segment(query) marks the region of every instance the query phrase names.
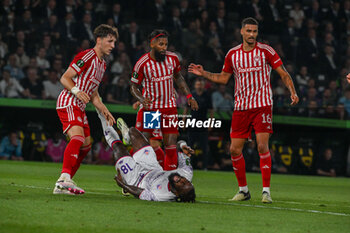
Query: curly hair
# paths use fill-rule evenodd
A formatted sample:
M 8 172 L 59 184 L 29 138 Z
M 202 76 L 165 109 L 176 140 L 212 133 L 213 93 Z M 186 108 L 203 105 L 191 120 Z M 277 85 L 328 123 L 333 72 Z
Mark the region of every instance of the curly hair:
M 185 193 L 180 194 L 177 198 L 176 201 L 181 202 L 187 202 L 194 203 L 195 201 L 196 196 L 194 187 L 193 186 L 192 184 L 191 189 L 190 189 Z

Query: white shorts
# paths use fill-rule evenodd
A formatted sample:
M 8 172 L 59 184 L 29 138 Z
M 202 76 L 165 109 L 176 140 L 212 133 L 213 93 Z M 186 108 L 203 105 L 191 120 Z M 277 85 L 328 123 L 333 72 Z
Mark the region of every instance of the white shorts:
M 140 149 L 133 154 L 133 157 L 136 162 L 137 163 L 146 168 L 150 170 L 159 169 L 163 170 L 162 169 L 157 160 L 156 155 L 152 147 L 150 146 L 145 146 Z
M 159 164 L 156 158 L 155 152 L 151 146 L 146 146 L 134 153 L 133 157 L 129 156 L 125 156 L 121 158 L 116 162 L 115 166 L 116 170 L 119 169 L 125 183 L 129 185 L 136 186 L 140 183 L 145 175 L 151 170 L 158 169 L 162 170 L 162 168 Z

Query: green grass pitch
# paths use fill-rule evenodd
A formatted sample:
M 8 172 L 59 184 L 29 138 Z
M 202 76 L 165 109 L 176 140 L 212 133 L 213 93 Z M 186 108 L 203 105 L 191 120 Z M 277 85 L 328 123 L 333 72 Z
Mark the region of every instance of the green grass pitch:
M 132 197 L 123 197 L 113 178 L 115 172 L 113 166 L 98 166 L 82 165 L 75 178 L 79 186 L 85 189 L 86 193 L 80 196 L 52 195 L 52 190 L 61 168 L 61 164 L 28 162 L 0 161 L 0 232 L 85 232 L 133 232 L 242 232 L 350 232 L 350 178 L 332 178 L 308 176 L 280 175 L 272 174 L 272 192 L 273 204 L 261 204 L 261 174 L 247 174 L 248 184 L 252 197 L 251 201 L 237 203 L 228 201 L 236 192 L 236 181 L 232 172 L 213 172 L 195 171 L 193 182 L 196 188 L 197 200 L 196 204 L 150 202 L 138 200 Z

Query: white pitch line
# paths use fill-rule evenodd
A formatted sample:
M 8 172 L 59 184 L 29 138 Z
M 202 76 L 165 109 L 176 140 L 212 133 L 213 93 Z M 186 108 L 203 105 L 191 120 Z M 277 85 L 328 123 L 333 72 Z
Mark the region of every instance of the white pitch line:
M 199 203 L 214 204 L 228 205 L 239 206 L 249 207 L 260 208 L 270 209 L 285 210 L 293 211 L 304 212 L 313 213 L 324 214 L 340 216 L 345 216 L 350 217 L 350 214 L 341 213 L 335 212 L 322 211 L 314 210 L 303 209 L 293 208 L 288 208 L 272 206 L 253 205 L 245 204 L 233 203 L 219 202 L 201 201 L 195 201 Z
M 195 201 L 199 203 L 210 204 L 228 205 L 233 206 L 240 206 L 258 208 L 271 209 L 284 210 L 302 212 L 314 213 L 321 214 L 325 214 L 339 216 L 343 216 L 350 217 L 350 214 L 334 212 L 325 211 L 313 210 L 306 209 L 290 208 L 271 206 L 254 205 L 235 203 L 219 202 L 203 201 Z M 10 184 L 13 186 L 29 188 L 38 189 L 43 189 L 50 190 L 51 188 L 46 187 L 42 187 L 30 185 Z M 113 196 L 112 194 L 101 193 L 97 192 L 87 192 L 85 193 L 91 194 L 95 194 Z
M 307 205 L 318 206 L 322 205 L 329 206 L 338 207 L 339 205 L 330 204 L 324 203 L 316 203 L 302 202 L 288 201 L 284 201 L 280 200 L 276 201 L 275 200 L 272 202 L 277 203 L 283 203 L 290 204 Z M 217 196 L 212 196 L 198 195 L 198 197 L 211 198 L 217 198 L 226 199 L 229 197 Z M 343 205 L 340 207 L 345 207 L 350 208 L 350 206 Z

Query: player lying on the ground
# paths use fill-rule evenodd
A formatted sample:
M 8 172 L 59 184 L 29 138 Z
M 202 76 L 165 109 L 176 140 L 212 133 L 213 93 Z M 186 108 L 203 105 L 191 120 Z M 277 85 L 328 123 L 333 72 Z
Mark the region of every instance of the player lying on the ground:
M 107 143 L 113 148 L 114 153 L 114 157 L 116 161 L 115 167 L 118 174 L 115 178 L 119 186 L 139 199 L 153 201 L 170 201 L 195 202 L 195 189 L 191 182 L 193 175 L 193 170 L 189 160 L 189 155 L 194 151 L 183 141 L 179 141 L 178 144 L 182 152 L 178 152 L 178 168 L 171 171 L 164 171 L 158 162 L 154 151 L 145 137 L 140 131 L 133 127 L 129 129 L 122 119 L 118 119 L 118 126 L 122 133 L 124 139 L 129 140 L 135 152 L 132 157 L 120 139 L 118 134 L 112 126 L 108 126 L 107 122 L 103 115 L 99 113 L 98 115 L 101 121 Z

